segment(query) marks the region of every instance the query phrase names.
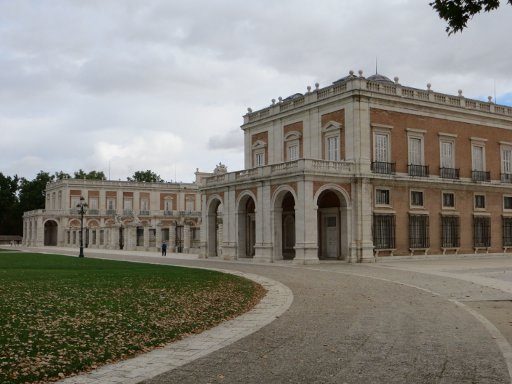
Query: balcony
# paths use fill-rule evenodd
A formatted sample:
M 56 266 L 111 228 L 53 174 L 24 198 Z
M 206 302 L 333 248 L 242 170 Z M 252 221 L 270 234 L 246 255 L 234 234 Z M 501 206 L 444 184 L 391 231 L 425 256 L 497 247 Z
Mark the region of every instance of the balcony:
M 98 209 L 89 209 L 87 212 L 88 215 L 99 215 L 99 213 L 100 213 Z
M 409 164 L 408 167 L 408 172 L 409 176 L 418 177 L 428 177 L 429 175 L 429 166 L 427 165 L 423 165 Z
M 501 182 L 506 183 L 512 183 L 512 174 L 508 173 L 501 173 Z
M 459 179 L 460 177 L 460 172 L 459 168 L 450 168 L 440 167 L 440 176 L 441 178 L 450 179 Z
M 133 210 L 131 209 L 124 209 L 123 211 L 123 215 L 128 216 L 133 215 Z
M 163 214 L 165 215 L 163 216 L 173 216 L 173 211 L 169 210 L 164 210 Z
M 143 210 L 139 211 L 139 216 L 150 216 L 150 211 L 148 210 Z
M 228 183 L 239 183 L 243 181 L 250 181 L 270 177 L 275 177 L 288 176 L 298 174 L 302 175 L 310 173 L 313 174 L 330 175 L 338 177 L 342 175 L 350 176 L 355 171 L 354 163 L 350 161 L 332 161 L 312 159 L 300 159 L 298 160 L 280 163 L 228 173 L 216 175 L 206 178 L 206 186 L 213 186 Z
M 70 215 L 77 215 L 79 214 L 79 210 L 76 208 L 71 208 L 70 211 Z
M 115 209 L 107 209 L 106 212 L 107 215 L 115 215 L 117 213 Z
M 473 170 L 472 173 L 472 179 L 473 181 L 482 182 L 489 182 L 490 180 L 490 171 L 479 171 Z
M 375 161 L 371 163 L 371 168 L 372 172 L 380 174 L 395 174 L 396 166 L 396 164 L 394 163 Z

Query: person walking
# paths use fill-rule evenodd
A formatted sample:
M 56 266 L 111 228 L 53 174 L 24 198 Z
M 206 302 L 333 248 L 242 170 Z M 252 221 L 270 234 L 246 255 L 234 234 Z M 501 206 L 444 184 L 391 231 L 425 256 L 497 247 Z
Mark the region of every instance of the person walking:
M 166 256 L 167 245 L 165 241 L 162 244 L 161 248 L 162 254 L 162 256 Z

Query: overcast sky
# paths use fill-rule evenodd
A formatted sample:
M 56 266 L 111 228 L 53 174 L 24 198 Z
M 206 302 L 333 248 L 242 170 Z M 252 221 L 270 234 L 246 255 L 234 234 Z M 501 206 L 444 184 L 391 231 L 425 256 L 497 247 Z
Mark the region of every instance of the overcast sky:
M 487 96 L 496 94 L 498 103 L 512 105 L 511 49 L 512 7 L 506 4 L 493 13 L 476 16 L 462 34 L 447 36 L 444 23 L 428 5 L 429 0 L 267 0 L 242 1 L 238 0 L 76 0 L 0 0 L 0 171 L 5 175 L 18 175 L 31 179 L 40 171 L 72 173 L 78 169 L 103 171 L 113 179 L 124 180 L 138 170 L 152 169 L 165 180 L 193 181 L 195 170 L 210 171 L 221 161 L 232 171 L 243 168 L 243 136 L 240 126 L 248 106 L 255 110 L 268 106 L 272 99 L 306 91 L 306 87 L 317 82 L 323 87 L 348 74 L 349 70 L 363 70 L 366 76 L 375 73 L 375 61 L 378 56 L 378 72 L 391 78 L 398 75 L 401 84 L 425 89 L 430 82 L 433 90 L 453 94 L 462 89 L 465 97 L 487 100 Z

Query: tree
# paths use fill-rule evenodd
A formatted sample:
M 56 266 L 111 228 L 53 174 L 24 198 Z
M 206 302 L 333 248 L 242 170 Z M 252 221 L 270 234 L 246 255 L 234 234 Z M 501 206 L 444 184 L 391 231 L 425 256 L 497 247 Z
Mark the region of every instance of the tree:
M 22 179 L 20 185 L 19 200 L 21 213 L 37 209 L 44 209 L 45 205 L 45 192 L 47 183 L 55 180 L 55 176 L 51 176 L 48 172 L 40 171 L 33 180 Z
M 60 180 L 72 178 L 71 177 L 69 174 L 62 171 L 58 171 L 60 172 L 55 172 L 53 176 L 53 180 Z
M 164 180 L 157 174 L 149 170 L 145 170 L 147 171 L 136 171 L 133 175 L 132 177 L 128 177 L 127 179 L 128 181 L 145 182 L 163 182 Z
M 106 180 L 106 177 L 103 171 L 97 171 L 93 170 L 88 173 L 84 172 L 81 168 L 79 171 L 74 172 L 74 178 L 78 179 L 97 180 Z
M 430 3 L 430 4 L 442 19 L 448 22 L 446 29 L 449 35 L 461 31 L 466 27 L 469 20 L 475 15 L 483 11 L 488 12 L 497 9 L 500 5 L 500 0 L 436 0 Z M 512 0 L 508 0 L 507 3 L 512 5 Z
M 20 180 L 16 174 L 14 177 L 4 176 L 0 171 L 0 234 L 5 235 L 20 235 L 22 232 L 22 221 L 20 215 L 20 211 L 18 197 L 18 191 Z

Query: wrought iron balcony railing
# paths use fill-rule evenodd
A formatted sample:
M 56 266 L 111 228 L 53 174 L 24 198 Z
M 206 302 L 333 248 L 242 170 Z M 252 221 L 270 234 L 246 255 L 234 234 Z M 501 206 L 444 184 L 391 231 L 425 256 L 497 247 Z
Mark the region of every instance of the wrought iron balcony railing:
M 420 177 L 428 177 L 429 175 L 429 166 L 427 165 L 423 165 L 409 164 L 408 167 L 408 172 L 409 176 Z
M 473 170 L 472 173 L 472 180 L 475 181 L 482 181 L 487 182 L 485 181 L 490 181 L 490 172 L 488 171 L 479 171 Z
M 371 163 L 371 168 L 372 172 L 382 174 L 395 174 L 396 167 L 396 163 L 375 161 Z
M 452 179 L 459 179 L 460 177 L 460 172 L 459 168 L 452 168 L 440 167 L 440 176 L 441 178 Z

